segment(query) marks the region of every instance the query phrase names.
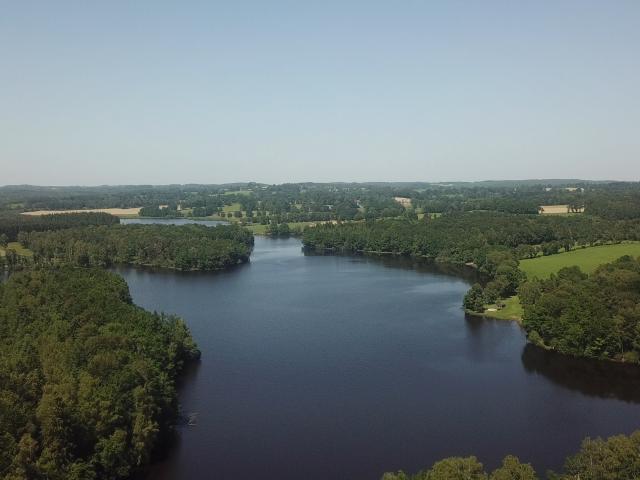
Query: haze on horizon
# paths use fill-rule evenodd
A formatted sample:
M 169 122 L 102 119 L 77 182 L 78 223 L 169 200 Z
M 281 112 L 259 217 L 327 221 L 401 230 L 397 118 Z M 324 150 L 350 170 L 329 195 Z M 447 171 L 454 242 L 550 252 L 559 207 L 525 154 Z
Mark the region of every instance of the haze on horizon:
M 246 1 L 224 2 L 34 2 L 5 2 L 0 21 L 0 184 L 71 185 L 329 181 L 467 181 L 492 179 L 561 178 L 640 180 L 640 1 L 449 2 L 342 2 Z

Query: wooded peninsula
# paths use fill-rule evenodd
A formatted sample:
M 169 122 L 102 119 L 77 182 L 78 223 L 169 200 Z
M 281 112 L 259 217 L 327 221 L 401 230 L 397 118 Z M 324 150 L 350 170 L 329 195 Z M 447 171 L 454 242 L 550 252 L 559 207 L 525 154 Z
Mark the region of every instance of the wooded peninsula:
M 132 304 L 127 285 L 120 276 L 100 269 L 63 267 L 55 269 L 37 269 L 13 273 L 6 283 L 0 284 L 0 397 L 0 470 L 3 479 L 36 479 L 79 480 L 125 478 L 148 462 L 160 438 L 172 429 L 177 416 L 176 378 L 186 363 L 199 358 L 199 352 L 184 322 L 176 317 L 146 312 Z

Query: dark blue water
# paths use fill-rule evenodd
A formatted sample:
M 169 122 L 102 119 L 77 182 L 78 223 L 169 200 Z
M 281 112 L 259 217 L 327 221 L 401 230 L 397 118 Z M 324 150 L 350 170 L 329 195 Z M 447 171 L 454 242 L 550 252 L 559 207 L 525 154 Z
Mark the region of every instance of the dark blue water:
M 184 413 L 193 415 L 196 425 L 179 427 L 179 440 L 166 460 L 154 467 L 149 478 L 163 480 L 192 479 L 377 479 L 385 471 L 400 469 L 415 471 L 442 457 L 473 454 L 492 468 L 509 452 L 532 464 L 540 471 L 560 467 L 564 456 L 577 450 L 582 437 L 630 432 L 640 426 L 637 372 L 613 366 L 578 362 L 527 347 L 521 329 L 513 323 L 466 318 L 459 305 L 469 283 L 460 276 L 405 262 L 357 257 L 303 256 L 299 240 L 258 238 L 251 263 L 223 273 L 182 273 L 127 269 L 119 270 L 129 283 L 134 301 L 145 308 L 179 314 L 185 319 L 202 351 L 202 362 L 188 373 L 179 395 Z

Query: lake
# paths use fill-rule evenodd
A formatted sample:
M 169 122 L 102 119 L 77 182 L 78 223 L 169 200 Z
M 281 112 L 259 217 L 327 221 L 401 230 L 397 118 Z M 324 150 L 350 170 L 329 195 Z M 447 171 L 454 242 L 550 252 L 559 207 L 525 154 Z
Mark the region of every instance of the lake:
M 470 281 L 463 275 L 425 263 L 385 258 L 304 255 L 299 240 L 257 237 L 251 263 L 220 273 L 185 273 L 126 268 L 116 270 L 128 281 L 134 302 L 148 309 L 178 314 L 186 320 L 202 352 L 202 361 L 187 372 L 179 389 L 182 411 L 195 425 L 180 425 L 178 439 L 165 460 L 155 465 L 148 477 L 156 480 L 241 479 L 378 479 L 384 471 L 402 469 L 413 472 L 447 456 L 474 454 L 491 469 L 509 452 L 534 465 L 540 474 L 549 468 L 560 468 L 565 456 L 576 451 L 583 437 L 628 433 L 640 426 L 640 403 L 637 371 L 615 365 L 576 361 L 528 346 L 518 324 L 465 317 L 460 304 Z

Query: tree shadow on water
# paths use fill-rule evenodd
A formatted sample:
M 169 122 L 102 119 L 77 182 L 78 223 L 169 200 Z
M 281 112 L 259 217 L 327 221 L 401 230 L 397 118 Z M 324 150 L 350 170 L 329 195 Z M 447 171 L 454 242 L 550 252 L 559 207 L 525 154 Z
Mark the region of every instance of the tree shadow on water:
M 171 459 L 178 454 L 182 443 L 181 430 L 186 427 L 193 425 L 194 417 L 192 412 L 186 411 L 182 408 L 182 405 L 177 405 L 177 413 L 171 422 L 173 427 L 162 431 L 157 444 L 152 454 L 150 463 L 132 474 L 127 480 L 145 480 L 160 478 L 171 465 Z M 195 360 L 185 365 L 176 382 L 176 388 L 179 393 L 194 383 L 199 371 L 201 364 L 201 360 Z
M 613 398 L 633 403 L 640 403 L 640 366 L 567 356 L 540 348 L 528 343 L 524 348 L 521 357 L 524 368 L 530 374 L 538 374 L 542 375 L 553 383 L 587 395 L 602 398 Z

